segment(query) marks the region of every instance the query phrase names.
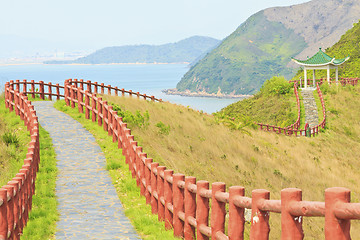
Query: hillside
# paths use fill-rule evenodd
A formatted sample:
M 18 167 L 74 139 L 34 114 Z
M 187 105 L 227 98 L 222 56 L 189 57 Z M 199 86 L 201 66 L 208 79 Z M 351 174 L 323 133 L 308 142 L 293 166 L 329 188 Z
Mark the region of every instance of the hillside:
M 328 55 L 333 56 L 337 58 L 342 58 L 350 56 L 350 59 L 339 67 L 339 77 L 360 77 L 360 48 L 359 44 L 360 40 L 360 21 L 354 25 L 354 27 L 347 31 L 336 44 L 329 48 L 325 51 Z M 326 78 L 326 70 L 316 70 L 316 78 L 322 78 L 320 77 Z M 303 70 L 300 70 L 294 78 L 294 79 L 298 79 L 299 77 L 303 77 Z M 335 72 L 334 69 L 331 73 L 331 77 L 335 77 Z M 310 79 L 312 76 L 312 72 L 311 74 L 309 70 L 308 75 Z
M 246 187 L 246 195 L 251 196 L 252 189 L 263 188 L 270 190 L 272 199 L 280 199 L 280 190 L 287 187 L 297 187 L 303 189 L 303 200 L 324 201 L 324 190 L 328 187 L 339 186 L 348 187 L 352 192 L 352 202 L 359 202 L 360 187 L 355 180 L 360 177 L 359 169 L 360 165 L 359 161 L 360 153 L 354 149 L 360 149 L 360 128 L 358 121 L 360 114 L 357 110 L 360 103 L 360 87 L 334 87 L 329 90 L 325 96 L 328 112 L 327 130 L 314 138 L 303 138 L 289 137 L 247 128 L 243 131 L 232 130 L 223 125 L 212 116 L 200 113 L 188 108 L 167 103 L 150 102 L 133 98 L 104 96 L 105 100 L 115 103 L 117 112 L 127 112 L 123 119 L 127 121 L 136 139 L 151 158 L 170 169 L 191 176 L 195 176 L 198 180 L 205 179 L 211 182 L 220 181 L 226 182 L 227 186 L 240 185 Z M 304 218 L 304 230 L 306 239 L 317 239 L 323 230 L 323 218 Z M 278 239 L 279 233 L 280 215 L 271 214 L 271 221 L 272 227 L 270 239 Z M 355 240 L 360 237 L 359 223 L 355 221 L 352 224 L 353 236 Z M 138 117 L 130 117 L 129 112 Z M 263 118 L 269 115 L 264 113 Z
M 328 48 L 338 41 L 343 34 L 360 18 L 360 2 L 356 0 L 341 1 L 335 0 L 314 0 L 309 2 L 293 6 L 272 8 L 261 11 L 253 15 L 242 24 L 215 49 L 208 54 L 187 72 L 177 86 L 178 91 L 190 90 L 194 92 L 203 91 L 211 93 L 221 92 L 228 94 L 252 94 L 258 91 L 264 81 L 275 75 L 282 75 L 290 79 L 296 72 L 295 66 L 290 64 L 290 57 L 304 58 L 319 47 Z
M 71 61 L 52 61 L 44 62 L 49 64 L 60 63 L 96 64 L 121 63 L 181 63 L 185 62 L 189 63 L 193 61 L 203 54 L 210 50 L 220 42 L 219 40 L 213 38 L 200 36 L 194 36 L 177 42 L 160 45 L 137 45 L 121 46 L 107 47 L 99 50 L 87 56 Z

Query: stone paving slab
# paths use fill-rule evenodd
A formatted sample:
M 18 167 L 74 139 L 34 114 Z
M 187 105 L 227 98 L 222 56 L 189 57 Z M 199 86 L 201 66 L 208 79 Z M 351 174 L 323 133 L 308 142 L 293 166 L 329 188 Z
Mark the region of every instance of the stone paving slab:
M 315 99 L 313 93 L 316 89 L 310 88 L 306 89 L 302 89 L 302 93 L 304 106 L 305 110 L 305 123 L 309 123 L 310 128 L 311 127 L 315 127 L 319 122 L 317 107 Z
M 132 239 L 141 239 L 136 232 L 128 219 L 124 214 L 122 205 L 112 184 L 109 173 L 105 169 L 106 159 L 95 139 L 81 124 L 62 112 L 56 110 L 53 106 L 53 102 L 43 101 L 45 102 L 34 102 L 35 109 L 41 125 L 51 136 L 57 156 L 58 178 L 56 182 L 56 193 L 59 203 L 58 208 L 60 215 L 60 219 L 57 225 L 56 239 Z

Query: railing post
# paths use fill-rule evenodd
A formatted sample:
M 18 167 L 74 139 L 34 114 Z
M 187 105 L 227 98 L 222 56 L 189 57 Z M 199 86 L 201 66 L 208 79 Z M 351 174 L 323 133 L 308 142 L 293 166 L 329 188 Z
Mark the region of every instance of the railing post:
M 8 236 L 8 225 L 7 210 L 8 206 L 7 205 L 8 201 L 7 200 L 7 190 L 3 188 L 0 188 L 0 202 L 2 203 L 0 206 L 0 239 L 4 239 L 4 240 L 8 239 L 7 234 Z
M 302 240 L 304 237 L 302 226 L 302 216 L 293 216 L 289 213 L 289 209 L 291 206 L 291 204 L 302 201 L 302 190 L 295 188 L 286 188 L 281 191 L 281 240 L 289 240 L 287 239 L 295 240 Z
M 115 87 L 115 96 L 118 96 L 118 91 L 119 91 L 118 87 Z
M 91 86 L 91 82 L 89 79 L 86 83 L 87 85 L 87 89 L 89 93 L 92 93 Z
M 83 100 L 83 95 L 81 85 L 78 89 L 77 87 L 77 93 L 78 107 L 78 111 L 81 113 L 83 113 L 83 104 L 82 106 Z
M 14 223 L 13 234 L 13 239 L 18 240 L 16 239 L 20 239 L 19 232 L 19 220 L 20 216 L 19 201 L 19 182 L 17 181 L 10 181 L 7 183 L 10 187 L 11 185 L 14 189 L 13 202 L 14 203 L 13 210 Z
M 58 84 L 56 84 L 56 92 L 57 100 L 60 100 L 60 85 Z
M 193 194 L 195 193 L 189 191 L 189 186 L 192 184 L 196 184 L 196 178 L 191 176 L 188 177 L 185 177 L 185 183 L 184 196 L 185 200 L 184 204 L 185 212 L 184 235 L 185 240 L 195 240 L 196 233 L 195 231 L 195 227 L 190 224 L 189 222 L 190 218 L 195 220 L 196 214 L 196 194 Z
M 97 113 L 98 117 L 97 115 L 98 119 L 98 126 L 102 126 L 102 98 L 100 97 L 98 97 L 97 105 L 97 109 L 98 115 Z
M 173 170 L 164 170 L 164 188 L 165 208 L 165 229 L 168 230 L 172 228 L 173 224 L 173 213 L 170 211 L 169 206 L 171 206 L 173 201 L 172 184 L 167 180 L 173 176 Z
M 121 89 L 122 94 L 123 98 L 125 96 L 125 92 L 124 88 Z
M 149 204 L 151 203 L 151 170 L 151 163 L 154 161 L 150 158 L 146 158 L 145 161 L 145 170 L 144 168 L 145 180 L 146 183 L 145 188 L 145 193 L 146 203 Z M 149 166 L 150 164 L 150 168 L 149 170 Z
M 101 83 L 101 94 L 104 94 L 104 83 Z
M 98 83 L 96 82 L 94 82 L 94 93 L 97 94 L 98 92 Z
M 30 89 L 32 97 L 33 98 L 35 98 L 35 84 L 34 80 L 31 80 L 31 91 Z
M 89 92 L 87 89 L 85 92 L 85 115 L 86 119 L 89 119 L 90 117 L 90 113 L 89 106 L 90 108 L 89 101 Z
M 155 194 L 157 194 L 157 177 L 155 174 L 155 170 L 159 165 L 160 164 L 156 162 L 152 162 L 154 163 L 151 163 L 151 206 L 152 212 L 153 214 L 157 214 L 158 210 L 158 204 L 156 197 L 155 199 Z
M 39 81 L 39 87 L 40 95 L 40 99 L 44 100 L 45 99 L 44 90 L 44 82 L 43 81 Z
M 225 183 L 220 182 L 216 182 L 212 184 L 212 190 L 211 211 L 211 238 L 216 240 L 216 236 L 218 232 L 224 233 L 225 231 L 225 217 L 226 213 L 225 204 L 226 203 L 218 201 L 216 197 L 216 193 L 221 192 L 225 192 L 226 188 Z
M 94 99 L 96 98 L 95 94 L 92 94 L 91 102 L 92 112 L 91 116 L 92 118 L 92 122 L 95 122 L 97 118 L 96 111 L 97 101 Z
M 161 176 L 166 168 L 165 166 L 158 166 L 157 169 L 157 180 L 158 198 L 158 219 L 159 221 L 163 221 L 165 220 L 165 216 L 164 195 L 164 180 Z
M 7 190 L 7 215 L 8 225 L 7 234 L 7 238 L 12 239 L 14 238 L 13 234 L 14 224 L 14 198 L 13 200 L 14 192 L 14 187 L 9 185 L 6 185 L 2 187 Z
M 103 121 L 103 127 L 104 131 L 106 131 L 107 133 L 108 129 L 108 121 L 109 123 L 108 116 L 108 106 L 107 101 L 103 101 L 102 107 Z
M 269 238 L 270 227 L 269 224 L 269 212 L 267 211 L 262 211 L 260 208 L 262 201 L 267 200 L 270 198 L 270 192 L 267 190 L 261 189 L 257 189 L 252 191 L 252 211 L 251 222 L 250 239 L 253 240 L 268 240 Z
M 23 81 L 23 88 L 22 92 L 26 94 L 27 92 L 27 81 L 25 78 Z
M 108 90 L 108 95 L 111 95 L 111 85 L 109 85 L 107 86 Z
M 197 190 L 196 203 L 197 201 L 196 212 L 197 232 L 197 239 L 200 240 L 207 240 L 210 238 L 200 232 L 200 228 L 202 225 L 207 226 L 208 226 L 209 211 L 209 199 L 201 196 L 201 194 L 200 194 L 202 190 L 208 190 L 209 188 L 209 183 L 210 182 L 201 180 L 197 182 Z
M 350 219 L 339 219 L 335 216 L 334 211 L 340 203 L 350 203 L 350 190 L 346 188 L 338 187 L 332 187 L 334 188 L 329 188 L 325 190 L 325 240 L 345 240 L 351 239 L 350 232 Z
M 75 92 L 75 88 L 76 90 L 75 86 L 71 85 L 70 86 L 70 90 L 71 90 L 70 94 L 71 98 L 71 107 L 74 108 L 75 108 L 75 97 L 76 99 L 75 95 L 76 94 Z
M 48 98 L 51 102 L 52 100 L 52 84 L 50 81 L 48 84 L 48 91 L 49 93 Z
M 233 186 L 229 188 L 229 220 L 228 233 L 229 239 L 234 240 L 243 240 L 244 238 L 244 226 L 245 222 L 244 215 L 244 208 L 240 208 L 236 206 L 234 202 L 236 197 L 239 196 L 244 196 L 245 194 L 245 188 L 243 187 L 237 186 Z
M 178 185 L 179 182 L 185 180 L 185 175 L 183 174 L 178 174 L 178 173 L 173 175 L 173 218 L 174 236 L 177 237 L 183 237 L 184 233 L 184 222 L 180 219 L 179 214 L 184 211 L 184 189 L 181 189 Z

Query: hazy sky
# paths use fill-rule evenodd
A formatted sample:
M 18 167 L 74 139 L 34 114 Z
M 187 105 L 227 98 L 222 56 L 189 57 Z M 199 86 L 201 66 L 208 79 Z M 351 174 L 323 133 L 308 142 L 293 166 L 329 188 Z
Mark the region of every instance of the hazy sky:
M 177 41 L 195 35 L 200 35 L 223 39 L 234 31 L 240 24 L 257 11 L 274 6 L 286 6 L 305 2 L 309 0 L 170 0 L 55 0 L 0 0 L 0 35 L 14 35 L 23 37 L 40 39 L 55 42 L 60 42 L 65 46 L 82 46 L 86 48 L 98 48 L 109 46 L 131 44 L 159 44 Z

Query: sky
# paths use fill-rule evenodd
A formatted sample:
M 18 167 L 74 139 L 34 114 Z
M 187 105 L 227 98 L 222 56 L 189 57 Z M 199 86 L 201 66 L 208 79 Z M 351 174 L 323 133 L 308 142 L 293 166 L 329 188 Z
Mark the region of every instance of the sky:
M 96 49 L 109 46 L 131 45 L 138 44 L 150 44 L 157 45 L 181 40 L 191 36 L 198 35 L 222 39 L 229 35 L 243 22 L 253 14 L 265 8 L 277 6 L 287 6 L 307 2 L 308 0 L 185 0 L 64 0 L 9 0 L 0 0 L 0 38 L 6 36 L 15 36 L 35 40 L 47 41 L 61 48 L 70 47 L 88 49 Z

